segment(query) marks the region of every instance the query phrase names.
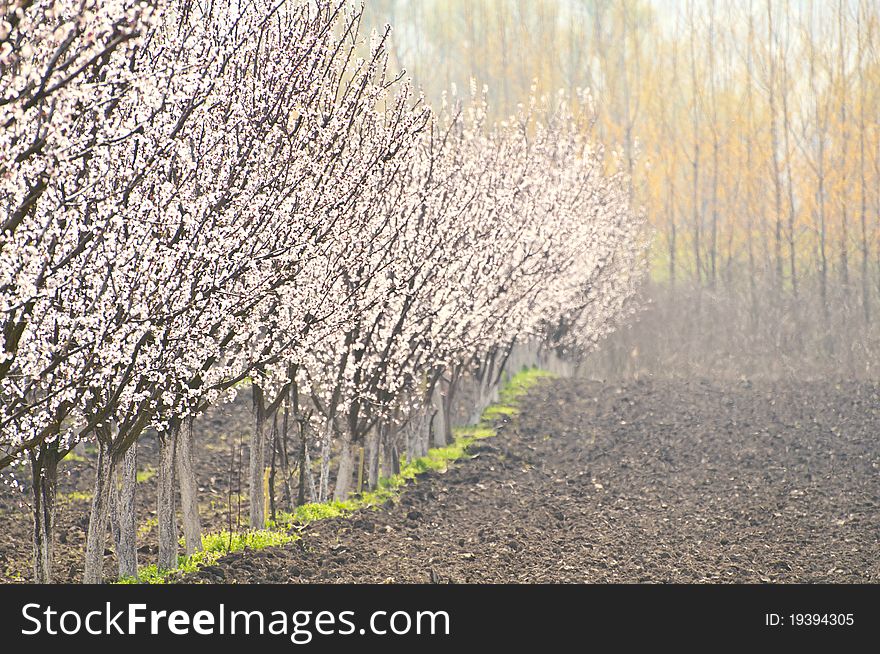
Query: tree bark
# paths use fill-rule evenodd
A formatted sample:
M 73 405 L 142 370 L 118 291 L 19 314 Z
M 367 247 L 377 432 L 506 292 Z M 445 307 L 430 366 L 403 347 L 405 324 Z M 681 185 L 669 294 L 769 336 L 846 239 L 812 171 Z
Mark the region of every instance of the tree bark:
M 290 412 L 290 406 L 289 402 L 285 402 L 279 446 L 280 467 L 282 478 L 282 497 L 284 510 L 289 512 L 293 510 L 293 493 L 291 484 L 292 474 L 290 465 L 289 446 Z
M 475 381 L 477 392 L 477 396 L 470 419 L 470 424 L 479 424 L 483 413 L 490 403 L 492 378 L 492 374 L 494 363 L 494 354 L 490 359 L 487 354 L 486 366 L 480 370 L 476 376 Z M 549 367 L 549 354 L 546 354 L 541 364 L 542 369 Z
M 351 479 L 353 471 L 353 463 L 354 459 L 353 455 L 351 438 L 350 434 L 346 432 L 343 436 L 334 495 L 334 499 L 338 501 L 344 501 L 348 496 L 351 486 Z
M 178 533 L 176 515 L 174 484 L 174 466 L 178 427 L 174 427 L 166 433 L 160 440 L 160 457 L 158 475 L 158 500 L 157 511 L 159 547 L 157 564 L 160 570 L 176 569 L 178 552 Z
M 415 432 L 414 449 L 411 459 L 425 456 L 428 452 L 434 439 L 435 425 L 435 419 L 438 409 L 434 407 L 432 403 L 427 410 Z
M 98 458 L 96 464 L 96 472 L 87 537 L 83 583 L 90 584 L 100 584 L 103 580 L 103 564 L 109 512 L 110 494 L 112 486 L 113 462 L 111 457 L 109 444 L 98 440 Z
M 297 505 L 305 504 L 307 477 L 307 473 L 310 477 L 310 470 L 307 468 L 310 462 L 307 450 L 307 444 L 304 424 L 300 423 L 300 431 L 299 468 L 299 478 L 297 500 Z
M 445 414 L 446 435 L 445 433 L 446 444 L 450 444 L 454 441 L 453 430 L 455 421 L 453 411 L 455 405 L 455 401 L 461 380 L 461 370 L 457 367 L 453 367 L 449 381 L 446 385 L 444 393 L 444 399 L 443 410 Z
M 34 520 L 33 537 L 33 563 L 34 583 L 43 584 L 51 583 L 54 545 L 54 532 L 57 484 L 58 445 L 57 440 L 40 447 L 37 454 L 31 453 L 31 462 L 33 477 L 33 516 Z
M 137 477 L 137 443 L 135 442 L 126 452 L 122 460 L 121 473 L 121 485 L 114 488 L 115 499 L 114 506 L 115 537 L 119 574 L 119 578 L 136 577 L 138 572 L 136 536 L 137 532 L 135 500 Z
M 277 520 L 277 507 L 275 487 L 278 467 L 277 463 L 280 446 L 279 443 L 279 433 L 277 425 L 277 413 L 273 416 L 272 435 L 272 452 L 269 471 L 268 486 L 269 516 L 273 522 Z
M 387 428 L 382 435 L 383 445 L 382 470 L 382 475 L 387 478 L 400 473 L 399 454 L 397 450 L 397 436 L 398 430 L 396 425 L 392 424 Z
M 434 386 L 432 401 L 434 408 L 434 415 L 432 419 L 432 441 L 428 447 L 446 447 L 452 440 L 452 418 L 453 384 L 440 378 Z
M 305 484 L 305 488 L 302 488 L 300 492 L 301 499 L 300 504 L 304 503 L 305 492 L 308 491 L 308 500 L 312 503 L 318 501 L 318 495 L 311 470 L 311 459 L 307 443 L 304 439 L 302 453 L 303 459 L 301 473 L 301 484 Z
M 176 449 L 176 470 L 179 482 L 184 537 L 187 557 L 198 551 L 202 551 L 201 529 L 198 502 L 198 485 L 194 465 L 194 442 L 193 419 L 189 417 L 184 428 L 179 434 Z
M 252 529 L 265 529 L 265 503 L 263 478 L 265 465 L 265 429 L 266 423 L 265 402 L 262 390 L 255 383 L 253 387 L 254 409 L 254 427 L 251 438 L 249 462 L 249 524 Z
M 379 477 L 379 467 L 381 434 L 388 428 L 383 425 L 376 425 L 370 432 L 367 438 L 366 458 L 367 478 L 367 486 L 369 490 L 375 490 L 378 485 Z
M 325 502 L 329 495 L 329 477 L 331 437 L 333 428 L 332 423 L 333 421 L 332 416 L 328 416 L 326 420 L 321 442 L 320 461 L 320 476 L 318 494 L 318 502 Z

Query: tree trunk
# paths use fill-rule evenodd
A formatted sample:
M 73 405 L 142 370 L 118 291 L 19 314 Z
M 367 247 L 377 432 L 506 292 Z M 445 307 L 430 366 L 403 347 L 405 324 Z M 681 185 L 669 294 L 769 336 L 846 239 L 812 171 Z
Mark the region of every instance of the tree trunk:
M 262 390 L 255 384 L 253 388 L 254 406 L 254 427 L 251 438 L 249 462 L 249 524 L 252 529 L 265 529 L 265 521 L 264 470 L 265 466 L 265 434 L 266 422 L 265 401 Z
M 36 455 L 31 452 L 31 462 L 33 477 L 33 516 L 34 520 L 33 539 L 33 563 L 34 583 L 41 584 L 51 583 L 54 542 L 55 505 L 57 486 L 58 440 L 42 445 Z
M 300 504 L 302 504 L 305 497 L 306 489 L 308 492 L 308 501 L 312 503 L 318 501 L 318 495 L 311 470 L 311 460 L 307 443 L 304 439 L 302 454 L 301 484 L 305 484 L 305 488 L 301 487 L 300 496 Z
M 377 488 L 379 479 L 379 467 L 381 434 L 388 429 L 383 425 L 376 425 L 370 432 L 367 438 L 366 458 L 367 476 L 367 486 L 369 490 L 374 490 Z
M 479 371 L 475 379 L 475 383 L 477 391 L 477 397 L 470 418 L 470 423 L 475 425 L 479 423 L 485 410 L 489 404 L 490 388 L 491 385 L 492 371 L 490 360 L 487 359 L 486 367 Z M 545 368 L 549 367 L 548 359 L 549 355 L 545 355 L 540 358 L 542 358 L 541 367 Z
M 359 457 L 357 465 L 357 476 L 356 493 L 359 494 L 363 493 L 365 470 L 366 466 L 365 457 L 365 448 L 362 446 L 357 448 Z
M 433 428 L 431 431 L 431 444 L 435 447 L 441 447 L 446 444 L 446 416 L 445 405 L 442 387 L 443 383 L 440 379 L 434 386 L 434 392 L 431 401 L 433 408 L 433 415 L 431 419 L 431 425 Z
M 328 416 L 326 420 L 321 443 L 320 479 L 318 493 L 318 502 L 325 502 L 329 495 L 329 481 L 330 451 L 331 439 L 333 426 L 332 425 L 333 421 L 332 416 Z
M 115 538 L 119 572 L 119 578 L 137 577 L 137 546 L 136 542 L 137 526 L 135 501 L 137 477 L 137 443 L 135 442 L 126 452 L 123 458 L 121 469 L 121 486 L 114 488 L 115 499 L 114 506 Z
M 412 459 L 415 458 L 425 456 L 428 452 L 435 437 L 435 418 L 439 410 L 434 407 L 432 403 L 428 408 L 423 420 L 420 424 L 416 432 L 415 447 Z
M 432 443 L 433 447 L 443 447 L 448 444 L 447 435 L 449 433 L 448 416 L 446 405 L 443 380 L 441 378 L 434 386 L 432 397 L 433 414 L 432 423 Z
M 338 467 L 338 471 L 334 493 L 334 499 L 338 501 L 344 501 L 347 497 L 350 491 L 354 460 L 352 449 L 351 434 L 345 433 L 342 439 L 342 445 Z
M 276 465 L 280 448 L 279 441 L 279 433 L 277 423 L 277 413 L 273 415 L 272 432 L 272 453 L 269 471 L 268 484 L 269 517 L 273 522 L 277 521 L 277 506 L 275 489 L 278 466 Z
M 446 386 L 443 401 L 442 410 L 445 414 L 444 423 L 446 429 L 445 438 L 445 444 L 450 444 L 454 442 L 454 427 L 456 427 L 454 413 L 454 404 L 459 381 L 458 377 L 454 377 Z
M 300 421 L 300 437 L 301 435 L 299 454 L 299 481 L 298 488 L 297 505 L 305 504 L 307 478 L 305 477 L 312 472 L 308 469 L 309 459 L 307 451 L 307 444 L 304 425 Z
M 667 185 L 669 189 L 668 217 L 669 229 L 669 279 L 670 287 L 674 293 L 676 278 L 676 248 L 677 250 L 676 237 L 675 206 L 675 190 L 674 181 L 671 175 L 667 172 Z
M 841 288 L 845 299 L 849 292 L 849 242 L 848 203 L 852 200 L 849 194 L 847 169 L 848 163 L 848 150 L 849 134 L 847 104 L 848 95 L 845 91 L 840 94 L 840 136 L 841 152 L 839 162 L 840 180 L 839 185 L 840 191 L 840 251 L 839 255 Z M 839 65 L 839 81 L 841 88 L 846 89 L 846 81 L 847 77 L 846 68 L 847 64 L 846 41 L 846 19 L 842 0 L 840 0 L 838 9 L 839 45 L 838 61 Z M 847 312 L 847 301 L 842 304 L 842 311 Z
M 174 484 L 174 468 L 176 445 L 179 427 L 175 427 L 165 433 L 164 437 L 160 439 L 160 458 L 157 478 L 158 482 L 158 498 L 157 511 L 159 548 L 157 565 L 160 570 L 176 569 L 178 552 L 178 533 L 176 515 Z
M 696 64 L 698 60 L 695 49 L 696 35 L 696 28 L 691 7 L 689 16 L 690 26 L 690 51 L 692 86 L 692 98 L 693 156 L 691 160 L 692 172 L 691 203 L 692 201 L 693 243 L 695 280 L 698 288 L 702 282 L 701 243 L 701 224 L 702 220 L 699 202 L 700 188 L 700 149 L 701 139 L 698 100 L 697 94 L 700 87 L 698 81 Z
M 103 563 L 108 521 L 110 497 L 113 479 L 112 477 L 114 465 L 111 457 L 109 444 L 98 440 L 98 458 L 96 464 L 96 472 L 87 537 L 83 583 L 90 584 L 100 584 L 103 580 Z
M 176 471 L 179 483 L 184 536 L 187 557 L 198 551 L 202 551 L 201 529 L 198 502 L 198 485 L 194 465 L 194 446 L 193 418 L 189 418 L 178 437 L 176 452 Z
M 397 426 L 391 423 L 382 435 L 383 446 L 382 469 L 382 475 L 387 478 L 400 473 L 399 456 L 397 449 Z
M 279 460 L 282 479 L 282 497 L 284 510 L 289 512 L 293 510 L 293 493 L 291 484 L 292 474 L 290 465 L 289 448 L 290 408 L 289 402 L 285 402 L 279 446 Z

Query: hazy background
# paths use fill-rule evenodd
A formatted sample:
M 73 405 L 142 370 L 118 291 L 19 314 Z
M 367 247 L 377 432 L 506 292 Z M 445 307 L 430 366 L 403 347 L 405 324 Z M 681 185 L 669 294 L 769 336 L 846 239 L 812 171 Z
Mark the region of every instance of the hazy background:
M 406 70 L 434 104 L 453 83 L 466 95 L 472 79 L 488 85 L 494 116 L 504 118 L 535 89 L 538 94 L 589 87 L 598 109 L 597 136 L 619 152 L 632 174 L 634 199 L 646 208 L 652 228 L 651 280 L 644 294 L 649 303 L 638 324 L 612 338 L 591 363 L 593 373 L 602 376 L 647 373 L 720 376 L 873 377 L 880 362 L 877 325 L 880 318 L 880 118 L 880 3 L 870 0 L 368 0 L 367 19 L 374 26 L 394 24 L 394 64 Z

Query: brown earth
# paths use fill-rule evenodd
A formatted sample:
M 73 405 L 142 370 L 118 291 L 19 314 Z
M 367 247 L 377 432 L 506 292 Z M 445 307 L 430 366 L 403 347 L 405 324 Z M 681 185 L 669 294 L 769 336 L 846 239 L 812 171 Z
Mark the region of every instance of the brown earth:
M 302 541 L 284 548 L 233 554 L 190 579 L 202 582 L 847 582 L 880 582 L 880 447 L 878 441 L 880 397 L 875 384 L 719 384 L 676 381 L 643 381 L 614 386 L 578 381 L 559 381 L 541 386 L 523 402 L 521 417 L 496 438 L 473 447 L 473 458 L 444 473 L 425 476 L 394 505 L 345 519 L 313 524 Z
M 880 583 L 880 386 L 869 383 L 642 381 L 612 385 L 560 379 L 540 386 L 523 401 L 521 415 L 495 438 L 474 445 L 471 458 L 442 473 L 425 474 L 394 503 L 347 518 L 315 523 L 305 530 L 303 540 L 286 547 L 234 553 L 185 580 L 199 582 L 814 582 Z M 199 421 L 199 473 L 206 529 L 217 530 L 238 519 L 237 462 L 230 457 L 249 428 L 248 403 L 243 399 Z M 0 497 L 0 581 L 28 579 L 30 526 L 27 510 L 6 490 Z M 79 579 L 88 501 L 63 500 L 58 521 L 59 580 Z M 155 555 L 155 531 L 148 522 L 155 505 L 155 478 L 139 484 L 139 518 L 143 526 L 140 562 L 148 563 Z M 89 462 L 66 464 L 61 492 L 90 487 Z M 148 438 L 141 451 L 142 468 L 155 458 L 155 444 Z M 115 565 L 109 549 L 105 568 L 110 578 Z

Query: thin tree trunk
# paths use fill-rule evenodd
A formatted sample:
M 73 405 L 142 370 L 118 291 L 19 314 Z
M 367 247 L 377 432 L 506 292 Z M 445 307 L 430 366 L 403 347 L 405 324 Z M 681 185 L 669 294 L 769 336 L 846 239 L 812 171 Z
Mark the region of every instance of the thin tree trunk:
M 826 240 L 827 236 L 827 231 L 825 209 L 824 168 L 824 142 L 820 142 L 819 148 L 818 179 L 818 187 L 817 194 L 818 198 L 819 238 L 818 246 L 819 250 L 820 278 L 820 300 L 826 332 L 830 316 L 828 297 L 828 260 Z
M 284 509 L 289 512 L 293 510 L 293 492 L 291 484 L 292 476 L 289 453 L 290 405 L 289 398 L 284 405 L 284 409 L 279 446 L 279 460 L 282 478 L 282 497 Z
M 297 501 L 297 505 L 301 505 L 305 503 L 306 487 L 307 480 L 305 475 L 310 474 L 308 458 L 305 428 L 303 421 L 298 421 L 300 428 L 299 472 L 299 484 Z
M 795 195 L 793 182 L 794 178 L 791 162 L 787 163 L 788 172 L 787 176 L 788 210 L 788 229 L 789 263 L 793 298 L 797 299 L 799 290 L 798 283 L 796 252 L 796 214 Z M 787 158 L 790 160 L 790 122 L 787 94 L 787 89 L 783 88 L 782 98 L 784 126 L 784 141 Z M 793 306 L 797 309 L 797 301 Z
M 840 226 L 840 271 L 841 285 L 844 298 L 848 297 L 849 289 L 849 245 L 848 202 L 850 201 L 847 176 L 849 132 L 848 127 L 846 80 L 846 67 L 847 55 L 846 51 L 845 20 L 846 11 L 843 0 L 839 0 L 838 5 L 839 45 L 839 83 L 841 87 L 840 96 L 840 135 L 841 151 L 839 167 L 841 177 L 840 184 L 840 213 L 841 217 Z M 842 304 L 844 313 L 847 308 L 847 301 Z
M 269 514 L 272 521 L 277 521 L 277 507 L 275 489 L 275 485 L 278 466 L 276 465 L 280 448 L 279 443 L 279 433 L 277 423 L 277 413 L 273 415 L 272 434 L 272 452 L 268 484 Z
M 779 148 L 777 111 L 776 106 L 776 55 L 773 50 L 773 44 L 776 37 L 773 24 L 773 4 L 767 0 L 769 63 L 768 99 L 770 112 L 768 117 L 771 140 L 771 163 L 773 179 L 775 216 L 774 249 L 775 270 L 774 279 L 774 289 L 777 293 L 781 291 L 784 271 L 783 266 L 782 243 L 782 187 L 778 148 Z
M 174 480 L 174 469 L 176 445 L 178 438 L 179 427 L 175 426 L 160 439 L 160 458 L 157 478 L 158 490 L 157 511 L 159 548 L 157 565 L 160 570 L 176 569 L 178 552 L 178 533 L 176 515 Z
M 693 230 L 693 247 L 695 266 L 695 277 L 698 288 L 702 282 L 701 239 L 701 224 L 702 220 L 699 202 L 700 174 L 700 149 L 701 139 L 699 113 L 698 80 L 696 65 L 698 59 L 696 55 L 696 25 L 693 14 L 693 5 L 689 5 L 689 24 L 692 84 L 692 105 L 693 157 L 691 161 L 692 171 L 692 186 L 691 191 Z
M 485 366 L 481 368 L 476 376 L 477 398 L 473 412 L 470 417 L 470 423 L 475 425 L 479 423 L 485 410 L 491 402 L 493 375 L 495 359 L 495 354 L 493 353 L 486 356 Z M 545 368 L 550 368 L 550 353 L 541 355 L 541 359 L 540 367 Z
M 826 124 L 828 113 L 827 106 L 823 113 L 820 101 L 821 94 L 817 84 L 817 68 L 816 40 L 811 30 L 809 37 L 809 92 L 813 102 L 813 112 L 811 117 L 816 127 L 817 132 L 815 137 L 817 150 L 814 168 L 816 179 L 816 188 L 815 192 L 816 212 L 815 217 L 817 224 L 818 241 L 816 245 L 816 252 L 819 271 L 819 287 L 821 308 L 823 320 L 823 330 L 826 336 L 824 349 L 828 350 L 829 312 L 827 289 L 828 257 L 826 251 L 825 173 L 825 150 Z
M 435 447 L 443 447 L 448 444 L 447 435 L 449 431 L 447 405 L 445 398 L 444 388 L 445 382 L 441 379 L 434 385 L 434 389 L 432 395 L 433 415 L 432 420 L 432 445 Z
M 308 491 L 309 502 L 315 503 L 314 502 L 318 501 L 318 495 L 311 469 L 311 460 L 307 442 L 303 441 L 303 474 L 307 483 L 306 487 Z
M 710 240 L 710 287 L 712 291 L 716 291 L 717 281 L 718 235 L 718 173 L 720 144 L 718 134 L 719 126 L 718 122 L 715 62 L 715 30 L 716 26 L 715 9 L 715 1 L 711 0 L 709 10 L 709 32 L 707 45 L 709 50 L 709 78 L 711 110 L 712 150 L 712 168 L 711 191 L 712 212 L 711 217 Z
M 669 272 L 670 286 L 674 294 L 676 279 L 676 254 L 677 246 L 676 239 L 675 200 L 675 191 L 674 180 L 671 175 L 667 172 L 667 180 L 669 187 L 669 201 L 668 218 L 670 234 L 669 237 Z
M 33 539 L 33 563 L 34 583 L 41 584 L 51 583 L 54 548 L 54 530 L 56 507 L 58 448 L 58 440 L 40 446 L 37 454 L 31 453 L 31 462 L 33 481 L 33 516 L 34 520 Z
M 434 409 L 430 406 L 424 415 L 418 432 L 417 449 L 416 456 L 421 457 L 426 456 L 431 446 L 433 432 L 434 414 Z
M 98 455 L 86 546 L 83 582 L 87 584 L 100 584 L 103 580 L 103 563 L 107 531 L 110 499 L 113 481 L 112 477 L 114 465 L 111 457 L 109 444 L 99 439 L 98 444 Z
M 116 500 L 114 503 L 116 531 L 116 551 L 120 578 L 137 577 L 138 570 L 136 537 L 137 533 L 136 508 L 135 504 L 137 477 L 137 441 L 126 452 L 122 460 L 121 473 L 121 486 L 114 488 Z
M 387 478 L 400 473 L 400 459 L 397 445 L 398 431 L 397 425 L 392 423 L 388 428 L 383 435 L 383 445 L 382 472 L 383 476 Z
M 759 313 L 758 309 L 755 256 L 753 240 L 754 234 L 754 197 L 752 191 L 754 175 L 753 166 L 753 140 L 751 136 L 754 132 L 753 87 L 753 56 L 754 40 L 753 17 L 750 2 L 749 9 L 747 51 L 747 66 L 746 77 L 747 91 L 746 156 L 746 200 L 745 209 L 747 221 L 747 245 L 748 257 L 750 308 L 749 332 L 753 337 L 757 330 Z
M 444 389 L 442 410 L 445 414 L 444 419 L 444 423 L 446 428 L 445 439 L 445 444 L 451 444 L 454 440 L 453 435 L 454 419 L 453 410 L 462 375 L 462 370 L 460 366 L 455 365 L 450 368 L 450 378 Z
M 333 423 L 332 416 L 328 416 L 325 422 L 324 431 L 322 436 L 321 447 L 320 476 L 318 494 L 318 502 L 324 502 L 329 496 L 329 483 L 330 451 Z
M 862 60 L 865 50 L 862 31 L 862 10 L 860 6 L 856 11 L 857 27 L 858 74 L 859 92 L 859 162 L 860 196 L 861 256 L 862 298 L 863 315 L 866 325 L 870 324 L 871 315 L 870 306 L 869 253 L 867 218 L 867 195 L 866 162 L 866 112 L 867 96 L 864 72 L 865 67 Z
M 426 410 L 421 410 L 417 419 L 407 426 L 406 433 L 406 461 L 411 462 L 421 455 L 421 440 L 430 436 Z M 877 258 L 880 259 L 880 254 Z
M 367 461 L 367 486 L 369 490 L 374 490 L 378 487 L 379 473 L 380 448 L 382 437 L 382 433 L 388 429 L 385 425 L 376 425 L 369 433 L 367 439 L 366 459 Z
M 343 433 L 336 483 L 333 496 L 336 501 L 344 501 L 348 496 L 351 486 L 351 479 L 353 471 L 354 459 L 352 449 L 352 442 L 350 433 Z
M 198 551 L 202 551 L 202 543 L 198 499 L 198 486 L 194 464 L 194 441 L 193 418 L 189 417 L 178 437 L 176 448 L 176 471 L 179 483 L 184 536 L 187 557 Z
M 253 388 L 254 414 L 254 427 L 251 437 L 249 464 L 249 524 L 252 529 L 265 529 L 265 507 L 264 484 L 263 480 L 265 464 L 265 427 L 266 423 L 265 402 L 262 390 L 254 383 Z

